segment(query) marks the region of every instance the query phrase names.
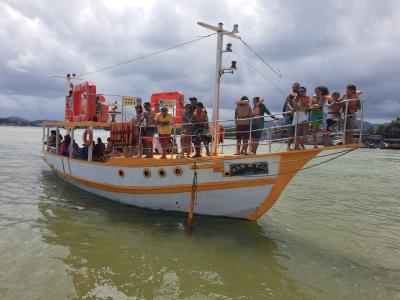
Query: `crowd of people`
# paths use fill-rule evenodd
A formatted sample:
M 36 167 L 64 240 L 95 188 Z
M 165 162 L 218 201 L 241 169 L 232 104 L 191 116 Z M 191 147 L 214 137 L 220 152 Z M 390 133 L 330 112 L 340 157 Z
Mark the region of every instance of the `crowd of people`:
M 176 148 L 175 141 L 171 135 L 174 124 L 173 116 L 169 112 L 167 107 L 156 107 L 152 109 L 149 102 L 145 102 L 142 107 L 139 103 L 135 107 L 135 116 L 131 119 L 135 124 L 135 138 L 133 141 L 133 148 L 137 149 L 137 155 L 141 157 L 143 153 L 148 158 L 153 158 L 154 146 L 153 144 L 154 136 L 158 131 L 158 141 L 160 150 L 161 158 L 166 160 L 168 152 L 174 152 Z M 211 136 L 209 133 L 208 114 L 203 104 L 198 101 L 196 97 L 190 97 L 190 103 L 185 105 L 182 114 L 182 124 L 180 127 L 181 140 L 180 138 L 181 148 L 181 152 L 178 156 L 179 158 L 190 157 L 193 149 L 195 153 L 192 157 L 201 157 L 202 143 L 205 149 L 206 155 L 210 155 L 209 145 L 211 141 Z
M 341 96 L 339 92 L 330 93 L 328 88 L 324 86 L 319 86 L 314 89 L 315 95 L 311 97 L 307 95 L 307 89 L 296 82 L 292 86 L 292 92 L 286 98 L 283 111 L 285 119 L 284 125 L 287 125 L 289 136 L 287 150 L 292 150 L 291 145 L 294 144 L 294 149 L 305 149 L 305 145 L 310 131 L 311 131 L 313 146 L 317 149 L 317 138 L 319 134 L 323 136 L 324 146 L 329 146 L 331 142 L 330 139 L 330 134 L 335 131 L 340 127 L 344 128 L 345 134 L 342 143 L 351 144 L 353 139 L 353 133 L 358 110 L 361 109 L 361 102 L 359 98 L 361 92 L 357 90 L 356 86 L 352 84 L 347 85 L 346 90 Z
M 325 147 L 331 144 L 330 138 L 331 134 L 341 128 L 345 130 L 343 143 L 351 143 L 357 112 L 361 107 L 360 94 L 355 85 L 349 84 L 342 95 L 338 92 L 330 93 L 328 88 L 324 86 L 319 86 L 314 89 L 315 94 L 308 97 L 306 88 L 295 82 L 292 86 L 292 92 L 286 97 L 282 113 L 284 125 L 288 133 L 287 151 L 305 149 L 305 145 L 308 141 L 308 137 L 312 135 L 312 143 L 316 149 L 318 145 L 318 136 L 322 136 Z M 198 101 L 196 97 L 191 97 L 183 109 L 181 126 L 179 126 L 181 151 L 178 153 L 176 142 L 171 134 L 174 125 L 174 118 L 167 107 L 158 107 L 152 108 L 149 102 L 135 105 L 135 114 L 131 121 L 135 123 L 132 147 L 139 157 L 153 158 L 154 150 L 160 154 L 162 159 L 166 159 L 168 153 L 176 153 L 178 158 L 189 157 L 201 157 L 204 146 L 206 156 L 210 156 L 210 144 L 212 140 L 209 123 L 208 114 L 202 102 Z M 244 96 L 236 102 L 235 115 L 236 155 L 256 154 L 264 128 L 264 116 L 268 115 L 272 120 L 278 120 L 278 114 L 273 115 L 266 106 L 262 97 L 253 97 L 251 106 L 248 96 Z M 90 143 L 83 144 L 81 148 L 67 133 L 63 138 L 60 134 L 58 138 L 60 155 L 68 156 L 72 148 L 72 156 L 76 158 L 88 159 Z M 99 137 L 91 148 L 93 160 L 104 161 L 106 156 L 110 153 L 116 153 L 112 141 L 108 138 L 106 146 Z M 56 131 L 52 130 L 49 139 L 49 146 L 55 148 L 57 141 Z M 158 132 L 157 145 L 154 145 L 154 136 Z M 112 114 L 111 122 L 115 122 L 115 114 Z M 218 131 L 219 135 L 223 136 L 223 132 Z
M 63 137 L 59 132 L 58 137 L 58 154 L 64 156 L 69 156 L 69 155 L 71 149 L 72 153 L 72 157 L 79 159 L 87 160 L 89 155 L 89 148 L 90 144 L 83 144 L 82 147 L 79 147 L 75 140 L 76 139 L 72 140 L 70 134 L 68 133 Z M 108 137 L 108 143 L 107 145 L 103 143 L 101 138 L 98 136 L 96 144 L 95 141 L 92 141 L 92 159 L 96 161 L 104 161 L 107 151 L 110 152 L 110 148 L 111 144 Z M 57 134 L 56 130 L 52 130 L 50 133 L 48 145 L 50 147 L 49 150 L 56 151 L 57 147 Z M 72 148 L 70 148 L 72 142 Z
M 250 107 L 248 96 L 243 96 L 237 103 L 235 111 L 236 137 L 237 142 L 235 155 L 241 155 L 239 154 L 247 155 L 249 149 L 251 154 L 256 154 L 264 126 L 264 115 L 266 114 L 275 120 L 277 119 L 267 108 L 264 103 L 264 99 L 260 97 L 253 97 L 253 108 Z M 250 140 L 250 150 L 249 147 L 249 138 Z

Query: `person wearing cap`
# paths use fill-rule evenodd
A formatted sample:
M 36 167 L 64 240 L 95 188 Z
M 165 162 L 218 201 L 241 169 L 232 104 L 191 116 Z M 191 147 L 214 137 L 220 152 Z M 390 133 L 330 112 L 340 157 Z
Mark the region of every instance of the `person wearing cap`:
M 252 110 L 249 104 L 249 100 L 247 96 L 243 96 L 240 101 L 237 102 L 237 106 L 235 110 L 236 137 L 237 142 L 236 145 L 236 151 L 235 155 L 239 155 L 242 154 L 247 155 L 248 143 L 249 138 L 250 134 L 250 119 L 252 115 Z
M 193 126 L 192 139 L 195 149 L 195 155 L 192 157 L 201 157 L 201 144 L 203 141 L 206 151 L 206 155 L 210 157 L 209 144 L 213 138 L 208 134 L 209 126 L 208 121 L 208 117 L 206 111 L 201 101 L 196 104 L 196 109 L 193 114 Z
M 304 86 L 297 89 L 297 95 L 293 101 L 295 111 L 293 117 L 293 123 L 291 124 L 295 126 L 295 140 L 294 142 L 296 150 L 305 149 L 305 144 L 307 139 L 309 123 L 309 113 L 311 102 L 311 98 L 306 95 L 307 90 Z
M 254 97 L 253 100 L 253 105 L 254 105 L 252 113 L 251 136 L 251 144 L 250 151 L 252 154 L 256 154 L 259 144 L 259 140 L 261 137 L 264 126 L 264 117 L 262 117 L 266 114 L 269 115 L 272 119 L 276 120 L 276 117 L 272 115 L 263 102 L 264 102 L 264 99 L 260 97 Z
M 155 120 L 156 125 L 160 126 L 159 127 L 158 131 L 159 135 L 159 141 L 161 145 L 162 154 L 161 159 L 166 159 L 167 150 L 168 146 L 171 136 L 172 122 L 173 118 L 171 114 L 167 112 L 169 111 L 167 107 L 162 107 L 160 113 L 156 115 Z

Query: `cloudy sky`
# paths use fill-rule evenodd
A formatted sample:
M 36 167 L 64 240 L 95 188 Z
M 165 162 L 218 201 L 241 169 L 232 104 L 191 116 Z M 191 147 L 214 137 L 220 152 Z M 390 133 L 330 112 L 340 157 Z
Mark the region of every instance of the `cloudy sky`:
M 70 73 L 83 74 L 208 34 L 207 30 L 197 25 L 197 20 L 215 24 L 222 22 L 229 31 L 236 22 L 243 39 L 282 74 L 282 78 L 278 77 L 255 57 L 239 40 L 229 40 L 233 45 L 233 53 L 224 54 L 224 66 L 229 66 L 231 60 L 237 60 L 237 73 L 223 75 L 221 89 L 222 117 L 231 118 L 235 100 L 243 95 L 264 97 L 269 108 L 276 113 L 281 111 L 284 94 L 289 93 L 291 80 L 300 81 L 312 93 L 315 86 L 326 85 L 332 90 L 343 91 L 347 83 L 354 83 L 365 94 L 367 119 L 373 122 L 386 121 L 400 116 L 400 94 L 398 90 L 400 79 L 400 0 L 274 0 L 178 1 L 100 0 L 37 1 L 0 0 L 0 117 L 16 115 L 31 119 L 63 119 L 65 81 L 50 76 Z M 211 108 L 213 99 L 216 37 L 211 37 L 192 44 L 112 69 L 83 77 L 95 82 L 99 93 L 140 96 L 147 100 L 153 92 L 180 90 L 187 96 L 196 96 Z M 111 95 L 109 101 L 119 98 Z

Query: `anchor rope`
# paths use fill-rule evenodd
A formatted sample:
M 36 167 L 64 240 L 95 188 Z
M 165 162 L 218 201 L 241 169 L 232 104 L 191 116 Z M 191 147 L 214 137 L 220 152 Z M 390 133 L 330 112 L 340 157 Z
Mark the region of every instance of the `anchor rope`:
M 192 229 L 193 221 L 194 209 L 197 198 L 197 186 L 198 182 L 197 173 L 197 167 L 196 160 L 194 160 L 193 165 L 193 170 L 194 170 L 192 187 L 191 192 L 191 196 L 189 205 L 188 220 L 188 226 L 190 230 Z

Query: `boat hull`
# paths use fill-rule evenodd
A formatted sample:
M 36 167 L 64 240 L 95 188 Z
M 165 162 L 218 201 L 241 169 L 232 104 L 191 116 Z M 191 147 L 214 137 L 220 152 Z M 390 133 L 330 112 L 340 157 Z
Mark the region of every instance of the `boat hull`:
M 271 208 L 289 182 L 304 165 L 321 151 L 317 149 L 308 151 L 297 151 L 259 155 L 237 157 L 228 155 L 196 160 L 196 167 L 193 160 L 187 159 L 170 159 L 166 160 L 152 159 L 116 158 L 106 163 L 90 162 L 60 156 L 46 151 L 42 152 L 43 159 L 56 174 L 65 180 L 81 189 L 116 202 L 151 209 L 184 212 L 188 213 L 196 168 L 196 202 L 194 213 L 203 215 L 220 216 L 256 220 Z M 260 164 L 267 167 L 265 171 L 260 173 L 243 173 L 243 168 Z

